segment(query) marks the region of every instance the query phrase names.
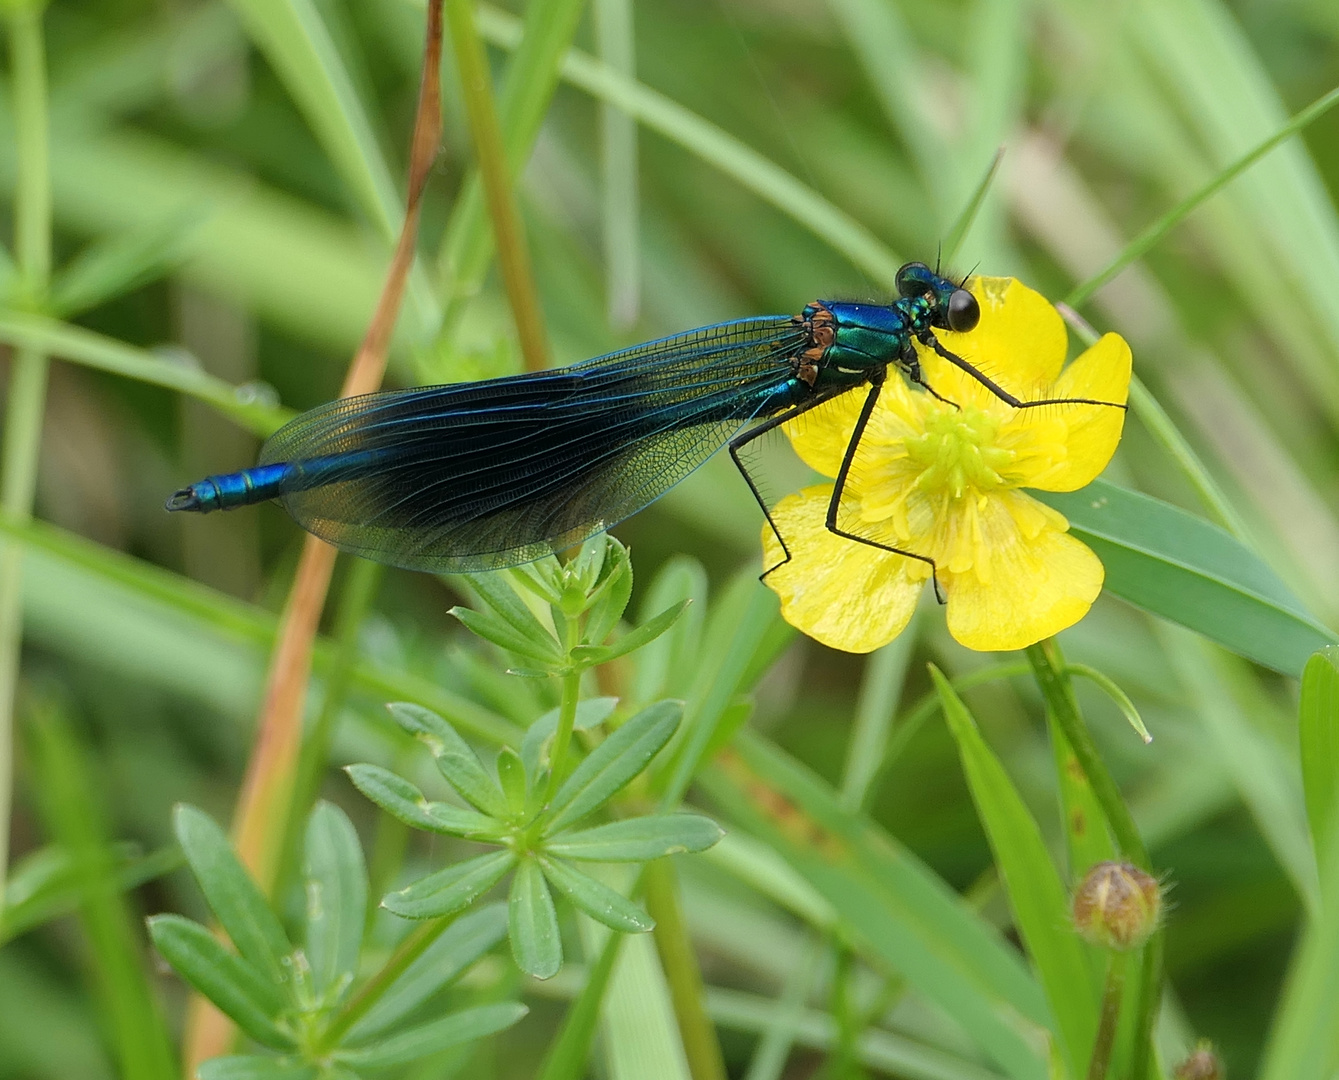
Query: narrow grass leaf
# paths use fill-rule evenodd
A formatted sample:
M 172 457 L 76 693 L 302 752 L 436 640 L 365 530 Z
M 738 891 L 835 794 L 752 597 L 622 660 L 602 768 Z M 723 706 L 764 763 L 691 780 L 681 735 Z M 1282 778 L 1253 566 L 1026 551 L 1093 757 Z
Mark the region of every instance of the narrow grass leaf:
M 546 1052 L 537 1080 L 582 1080 L 587 1074 L 587 1064 L 604 1000 L 609 990 L 613 970 L 627 937 L 616 933 L 608 933 L 593 963 L 589 966 L 585 983 L 569 1009 L 556 1036 Z
M 955 740 L 977 814 L 986 832 L 1014 914 L 1014 920 L 1047 994 L 1070 1075 L 1079 1075 L 1088 1058 L 1097 1032 L 1101 975 L 1072 925 L 1069 894 L 1053 863 L 1040 830 L 1002 764 L 983 739 L 973 717 L 942 674 L 932 664 L 930 672 L 942 704 L 948 727 Z
M 734 751 L 700 773 L 698 782 L 732 817 L 783 857 L 836 915 L 861 954 L 900 973 L 916 991 L 959 1020 L 981 1050 L 1009 1076 L 1021 1080 L 1044 1080 L 1048 1066 L 1037 1048 L 1052 1020 L 1045 997 L 1022 958 L 958 895 L 893 838 L 863 818 L 842 809 L 832 789 L 803 766 L 755 734 L 743 731 L 736 739 Z
M 174 811 L 174 831 L 208 904 L 242 957 L 277 985 L 291 989 L 289 958 L 293 949 L 279 921 L 261 892 L 234 854 L 225 834 L 210 817 L 194 807 L 182 803 Z
M 485 905 L 460 917 L 449 927 L 401 974 L 363 1017 L 353 1025 L 344 1041 L 348 1045 L 355 1046 L 395 1026 L 412 1015 L 442 989 L 451 983 L 507 935 L 507 904 L 498 902 Z
M 306 866 L 306 951 L 318 993 L 324 993 L 343 977 L 351 981 L 357 970 L 367 912 L 368 881 L 362 850 L 356 831 L 346 815 L 331 803 L 320 801 L 309 817 L 304 847 Z
M 202 1062 L 197 1069 L 198 1080 L 316 1080 L 318 1069 L 299 1060 L 257 1055 L 227 1055 Z
M 511 851 L 498 851 L 456 863 L 419 880 L 402 890 L 388 894 L 382 901 L 382 906 L 393 913 L 406 918 L 422 919 L 448 915 L 465 907 L 496 884 L 516 862 L 515 857 Z
M 169 914 L 152 917 L 148 920 L 151 937 L 157 950 L 191 986 L 210 1000 L 252 1038 L 264 1045 L 281 1051 L 294 1048 L 292 1037 L 278 1027 L 276 1020 L 285 1004 L 281 989 L 246 960 L 226 950 L 204 926 L 179 916 Z
M 100 802 L 98 777 L 65 712 L 57 702 L 36 695 L 24 730 L 29 739 L 42 816 L 50 836 L 68 853 L 69 877 L 87 945 L 87 963 L 95 987 L 98 1011 L 121 1073 L 136 1080 L 170 1080 L 176 1073 L 170 1035 L 148 975 L 138 917 L 118 885 L 116 852 L 108 840 L 108 823 Z
M 1074 493 L 1033 493 L 1069 519 L 1072 533 L 1098 553 L 1106 569 L 1105 589 L 1137 606 L 1193 630 L 1244 657 L 1285 674 L 1299 676 L 1310 654 L 1339 638 L 1313 617 L 1256 555 L 1221 528 L 1159 500 L 1099 480 Z
M 631 699 L 638 704 L 646 704 L 663 696 L 685 696 L 693 675 L 706 607 L 708 585 L 706 573 L 700 563 L 685 556 L 675 556 L 668 560 L 655 575 L 640 604 L 643 622 L 653 613 L 665 610 L 681 601 L 691 601 L 681 617 L 668 632 L 634 654 Z
M 491 612 L 478 611 L 458 606 L 450 609 L 450 613 L 474 634 L 503 649 L 542 664 L 557 665 L 562 663 L 563 657 L 551 635 L 536 622 L 534 632 L 524 633 L 516 629 L 507 621 Z
M 1299 740 L 1304 794 L 1313 847 L 1319 866 L 1322 853 L 1328 851 L 1329 835 L 1334 828 L 1336 787 L 1339 783 L 1339 647 L 1329 646 L 1312 656 L 1305 666 L 1301 683 L 1299 710 Z
M 661 612 L 632 630 L 610 645 L 594 645 L 578 646 L 572 650 L 572 658 L 592 666 L 604 663 L 642 648 L 666 632 L 680 616 L 687 605 L 686 599 Z
M 692 1080 L 665 976 L 653 941 L 649 936 L 633 935 L 626 939 L 614 968 L 602 1012 L 602 1043 L 609 1080 Z
M 353 1050 L 337 1051 L 337 1059 L 357 1069 L 382 1069 L 407 1064 L 459 1044 L 483 1038 L 513 1026 L 528 1013 L 527 1007 L 516 1002 L 480 1006 L 463 1010 L 398 1033 L 378 1042 Z
M 75 907 L 79 899 L 78 869 L 65 848 L 53 845 L 30 852 L 16 861 L 6 883 L 4 912 L 0 920 L 0 944 L 50 920 L 66 914 Z M 112 845 L 110 873 L 118 890 L 129 891 L 176 869 L 184 863 L 179 848 L 172 844 L 146 855 L 141 854 L 133 844 Z
M 680 722 L 684 706 L 679 702 L 665 701 L 651 705 L 630 719 L 607 738 L 578 766 L 561 786 L 551 802 L 544 835 L 550 836 L 583 818 L 604 803 L 640 773 L 670 739 Z
M 507 801 L 495 778 L 482 764 L 472 748 L 447 721 L 429 710 L 407 703 L 395 703 L 387 706 L 393 717 L 401 727 L 427 745 L 442 775 L 453 785 L 463 798 L 485 814 L 504 820 L 508 813 Z
M 710 818 L 694 814 L 676 813 L 666 815 L 644 816 L 611 823 L 584 830 L 561 833 L 545 843 L 545 851 L 574 859 L 603 862 L 645 861 L 673 854 L 706 850 L 720 840 L 725 832 Z
M 627 933 L 647 932 L 654 928 L 655 922 L 646 912 L 609 886 L 569 866 L 562 859 L 541 858 L 540 863 L 546 878 L 556 888 L 577 908 L 593 919 L 616 931 Z
M 397 774 L 381 767 L 369 764 L 357 764 L 346 767 L 346 772 L 359 791 L 397 820 L 411 827 L 444 834 L 466 837 L 496 836 L 500 826 L 496 820 L 478 812 L 427 799 L 417 787 Z
M 512 884 L 509 900 L 509 935 L 514 959 L 522 971 L 537 978 L 546 979 L 556 974 L 562 965 L 561 939 L 553 900 L 537 861 L 533 857 L 521 860 Z

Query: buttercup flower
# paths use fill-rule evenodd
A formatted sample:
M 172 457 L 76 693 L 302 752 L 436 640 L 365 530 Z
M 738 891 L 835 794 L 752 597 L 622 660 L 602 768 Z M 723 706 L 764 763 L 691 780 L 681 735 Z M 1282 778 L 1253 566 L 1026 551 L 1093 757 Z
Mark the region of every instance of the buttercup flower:
M 839 525 L 845 530 L 934 560 L 947 605 L 948 629 L 962 645 L 982 651 L 1021 649 L 1078 622 L 1099 594 L 1105 572 L 1095 553 L 1068 533 L 1067 519 L 1021 490 L 1071 491 L 1088 484 L 1107 466 L 1122 433 L 1124 409 L 1076 403 L 1015 410 L 958 368 L 918 345 L 925 381 L 960 410 L 909 384 L 890 369 L 844 490 Z M 765 582 L 780 596 L 785 619 L 816 640 L 850 652 L 868 652 L 889 642 L 906 627 L 931 570 L 929 564 L 840 537 L 824 527 L 833 484 L 811 486 L 782 500 L 772 513 L 793 557 L 768 575 Z M 1068 338 L 1061 317 L 1043 297 L 1014 279 L 977 277 L 968 284 L 981 306 L 980 325 L 970 333 L 936 332 L 942 345 L 1024 400 L 1077 397 L 1124 404 L 1131 374 L 1131 352 L 1122 337 L 1108 333 L 1063 370 Z M 865 395 L 854 390 L 784 426 L 800 458 L 823 475 L 836 477 Z M 764 566 L 779 563 L 784 554 L 770 528 L 763 526 Z

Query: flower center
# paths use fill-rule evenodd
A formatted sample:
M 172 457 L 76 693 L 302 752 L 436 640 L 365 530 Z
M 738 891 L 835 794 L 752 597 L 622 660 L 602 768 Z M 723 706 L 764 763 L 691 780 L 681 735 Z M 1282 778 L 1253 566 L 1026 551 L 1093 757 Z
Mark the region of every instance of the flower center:
M 921 469 L 915 483 L 918 490 L 926 494 L 943 494 L 955 499 L 991 491 L 1006 484 L 1000 472 L 1014 459 L 1014 451 L 996 445 L 1000 419 L 982 410 L 968 407 L 959 410 L 943 406 L 926 416 L 924 434 L 907 437 L 905 443 L 909 459 Z

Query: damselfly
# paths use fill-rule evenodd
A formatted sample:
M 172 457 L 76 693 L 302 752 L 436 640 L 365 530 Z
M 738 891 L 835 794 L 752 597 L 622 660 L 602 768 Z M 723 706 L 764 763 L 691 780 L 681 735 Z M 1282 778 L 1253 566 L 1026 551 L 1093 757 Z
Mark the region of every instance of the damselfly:
M 897 272 L 898 299 L 887 305 L 816 300 L 798 315 L 757 317 L 708 326 L 559 369 L 477 382 L 384 392 L 334 401 L 295 418 L 265 442 L 257 467 L 203 479 L 169 498 L 167 510 L 206 512 L 278 499 L 303 528 L 342 549 L 388 565 L 433 572 L 479 571 L 521 564 L 573 545 L 639 511 L 725 446 L 775 532 L 766 502 L 740 455 L 747 443 L 835 397 L 864 386 L 866 395 L 835 483 L 825 524 L 841 536 L 933 564 L 933 560 L 854 533 L 839 517 L 843 489 L 890 365 L 937 398 L 925 381 L 915 344 L 929 348 L 1016 409 L 1058 404 L 1120 405 L 1081 397 L 1022 401 L 937 340 L 935 330 L 971 331 L 981 318 L 973 293 L 921 263 L 908 263 Z M 786 562 L 791 553 L 778 532 Z

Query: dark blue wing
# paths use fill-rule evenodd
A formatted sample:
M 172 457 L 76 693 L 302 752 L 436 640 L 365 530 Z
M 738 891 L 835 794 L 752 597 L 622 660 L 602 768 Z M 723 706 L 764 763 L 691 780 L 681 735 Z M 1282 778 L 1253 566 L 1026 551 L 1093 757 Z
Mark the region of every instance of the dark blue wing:
M 302 527 L 341 548 L 392 565 L 439 572 L 490 569 L 519 564 L 574 544 L 638 511 L 693 470 L 750 420 L 784 409 L 806 393 L 790 360 L 804 340 L 790 318 L 778 315 L 707 327 L 566 368 L 483 382 L 381 393 L 334 402 L 298 417 L 275 434 L 262 449 L 261 464 L 290 463 L 280 500 Z

